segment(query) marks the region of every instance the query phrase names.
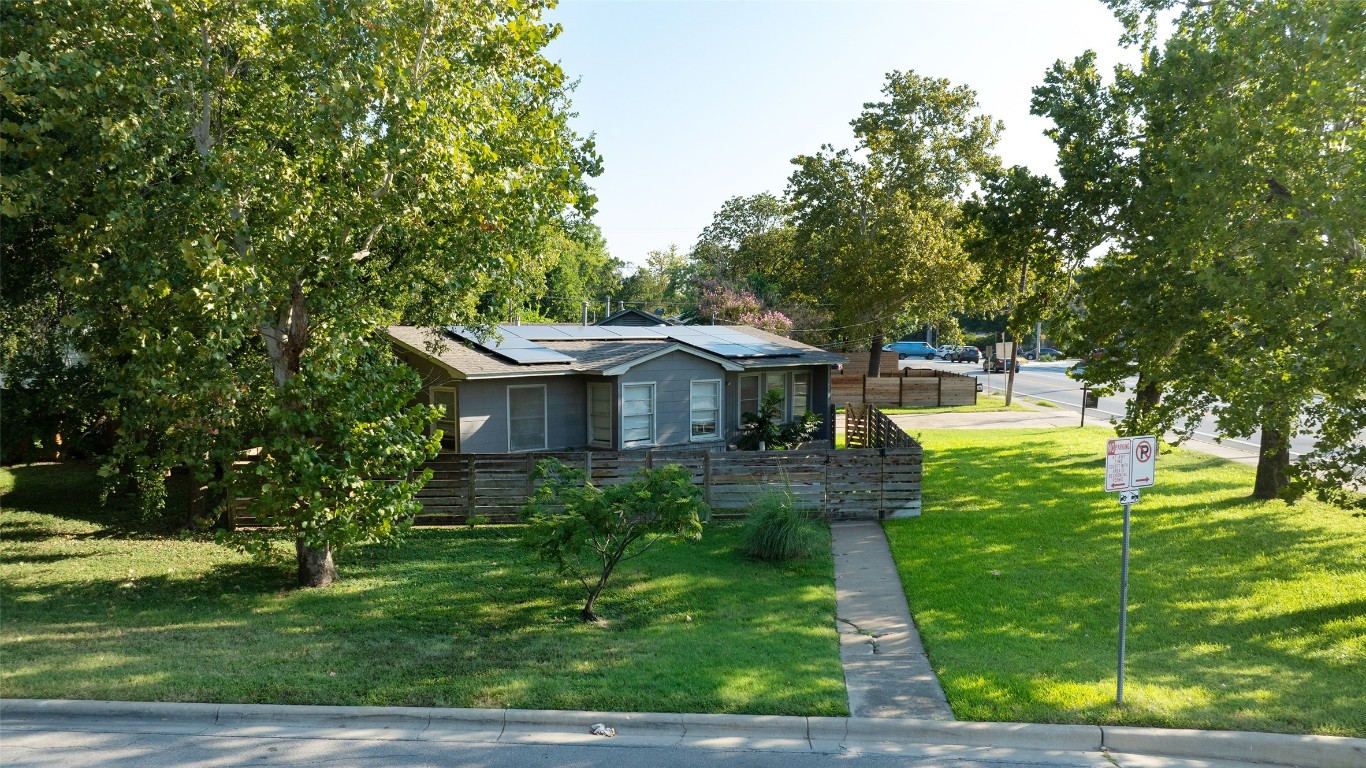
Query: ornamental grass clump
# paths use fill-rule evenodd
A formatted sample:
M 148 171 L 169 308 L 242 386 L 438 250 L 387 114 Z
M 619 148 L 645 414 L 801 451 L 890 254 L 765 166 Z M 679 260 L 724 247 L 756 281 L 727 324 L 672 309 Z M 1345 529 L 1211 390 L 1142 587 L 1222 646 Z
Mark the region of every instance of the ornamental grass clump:
M 790 488 L 763 492 L 756 500 L 744 524 L 739 546 L 740 551 L 747 556 L 762 560 L 779 561 L 811 558 L 823 541 L 820 533 L 820 524 L 812 515 L 810 510 L 800 507 Z

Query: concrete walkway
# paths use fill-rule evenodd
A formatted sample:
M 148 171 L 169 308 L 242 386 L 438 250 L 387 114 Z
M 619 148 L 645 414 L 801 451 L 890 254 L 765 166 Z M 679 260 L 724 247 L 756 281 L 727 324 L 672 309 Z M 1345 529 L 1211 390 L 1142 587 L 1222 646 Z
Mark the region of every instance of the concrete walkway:
M 839 522 L 831 525 L 841 658 L 844 668 L 851 717 L 861 718 L 910 718 L 926 720 L 951 720 L 955 719 L 930 664 L 911 616 L 882 526 L 874 521 Z

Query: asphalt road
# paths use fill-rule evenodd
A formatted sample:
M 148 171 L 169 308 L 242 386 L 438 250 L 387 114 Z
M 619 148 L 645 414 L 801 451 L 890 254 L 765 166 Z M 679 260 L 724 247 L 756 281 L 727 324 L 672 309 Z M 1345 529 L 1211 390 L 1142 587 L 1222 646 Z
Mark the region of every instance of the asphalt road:
M 1020 361 L 1020 370 L 1016 375 L 1014 392 L 1035 400 L 1042 400 L 1075 410 L 1081 414 L 1081 384 L 1065 375 L 1066 370 L 1078 362 L 1075 358 L 1050 362 Z M 984 383 L 983 391 L 999 395 L 1004 392 L 1007 377 L 1003 374 L 985 374 L 979 364 L 910 359 L 900 361 L 900 367 L 929 367 L 977 377 Z M 1132 399 L 1136 377 L 1125 381 L 1126 390 L 1100 399 L 1098 408 L 1087 410 L 1087 422 L 1105 423 L 1111 418 L 1123 417 L 1128 401 Z M 1217 426 L 1212 418 L 1206 418 L 1197 425 L 1195 435 L 1204 440 L 1215 441 L 1218 435 Z M 1260 433 L 1255 433 L 1247 439 L 1225 439 L 1221 442 L 1255 453 L 1259 450 Z M 1292 459 L 1312 450 L 1314 437 L 1301 435 L 1294 438 L 1291 443 Z

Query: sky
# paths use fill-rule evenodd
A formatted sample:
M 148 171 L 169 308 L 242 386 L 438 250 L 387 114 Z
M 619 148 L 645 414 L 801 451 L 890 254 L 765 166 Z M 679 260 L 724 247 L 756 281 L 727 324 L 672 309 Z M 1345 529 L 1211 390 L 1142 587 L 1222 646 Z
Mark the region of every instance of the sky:
M 1096 49 L 1103 72 L 1120 62 L 1135 63 L 1136 54 L 1117 45 L 1121 29 L 1101 0 L 903 0 L 899 2 L 635 0 L 564 0 L 545 17 L 564 28 L 545 53 L 578 83 L 573 95 L 574 128 L 581 136 L 594 135 L 606 170 L 592 183 L 599 198 L 595 219 L 613 256 L 637 266 L 649 252 L 675 244 L 686 252 L 726 199 L 768 191 L 781 196 L 796 155 L 815 153 L 824 144 L 852 148 L 851 122 L 867 102 L 879 100 L 886 74 L 897 69 L 946 79 L 975 89 L 982 111 L 1006 123 L 998 151 L 1006 165 L 1022 164 L 1039 173 L 1055 173 L 1053 144 L 1041 133 L 1050 122 L 1028 114 L 1031 91 L 1054 61 Z

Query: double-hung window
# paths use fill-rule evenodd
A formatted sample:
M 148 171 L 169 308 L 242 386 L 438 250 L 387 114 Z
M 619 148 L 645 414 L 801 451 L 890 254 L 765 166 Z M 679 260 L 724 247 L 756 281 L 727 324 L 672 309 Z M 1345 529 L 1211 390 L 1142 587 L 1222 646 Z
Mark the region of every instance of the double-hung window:
M 740 377 L 739 398 L 739 412 L 736 419 L 742 419 L 744 413 L 758 413 L 760 401 L 760 375 L 745 375 Z
M 516 385 L 507 387 L 508 407 L 509 452 L 545 450 L 547 446 L 547 416 L 546 389 L 544 385 Z
M 810 398 L 809 391 L 810 373 L 792 373 L 792 382 L 791 414 L 794 421 L 810 410 Z
M 788 394 L 786 386 L 786 374 L 780 372 L 776 373 L 770 372 L 763 373 L 764 394 L 774 389 L 778 389 L 783 394 L 777 416 L 777 420 L 781 422 L 787 421 L 788 407 Z
M 645 384 L 625 384 L 621 385 L 622 401 L 622 445 L 649 445 L 655 443 L 655 386 L 652 382 Z
M 693 441 L 713 440 L 719 437 L 719 431 L 721 400 L 721 380 L 702 380 L 690 382 L 690 434 Z

